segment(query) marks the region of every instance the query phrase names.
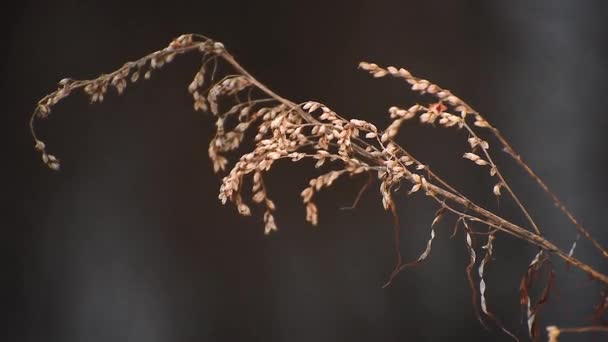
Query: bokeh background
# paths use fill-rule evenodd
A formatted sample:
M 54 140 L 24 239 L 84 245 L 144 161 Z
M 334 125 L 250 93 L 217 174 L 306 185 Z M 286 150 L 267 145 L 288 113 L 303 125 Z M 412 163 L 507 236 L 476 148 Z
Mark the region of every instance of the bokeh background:
M 217 200 L 218 180 L 205 153 L 214 121 L 207 115 L 192 111 L 187 86 L 197 68 L 197 57 L 182 57 L 146 82 L 128 87 L 125 97 L 110 95 L 102 105 L 90 106 L 86 97 L 75 97 L 59 105 L 40 129 L 51 150 L 62 160 L 63 171 L 55 174 L 44 168 L 32 146 L 26 123 L 34 104 L 64 77 L 91 78 L 162 47 L 183 32 L 203 33 L 223 42 L 254 75 L 281 94 L 298 102 L 311 99 L 323 102 L 344 115 L 386 124 L 390 105 L 406 106 L 418 100 L 397 80 L 374 80 L 355 68 L 360 60 L 405 67 L 454 91 L 486 114 L 604 245 L 608 244 L 605 216 L 607 204 L 608 88 L 607 3 L 603 1 L 548 0 L 530 1 L 200 1 L 195 2 L 23 1 L 3 9 L 4 40 L 2 90 L 9 150 L 3 155 L 7 198 L 5 250 L 14 251 L 19 264 L 17 297 L 8 292 L 7 301 L 15 304 L 5 330 L 12 341 L 82 341 L 438 341 L 452 339 L 467 341 L 509 340 L 496 329 L 484 330 L 476 319 L 465 274 L 468 259 L 461 234 L 450 240 L 453 219 L 441 224 L 429 261 L 400 275 L 389 288 L 381 289 L 395 263 L 390 216 L 383 212 L 376 188 L 366 194 L 356 211 L 339 210 L 352 201 L 365 179 L 342 181 L 319 197 L 320 225 L 315 229 L 306 224 L 298 193 L 319 171 L 310 166 L 279 165 L 270 180 L 269 191 L 278 204 L 279 233 L 264 237 L 260 213 L 246 219 Z M 518 222 L 524 222 L 505 197 L 498 205 L 491 194 L 491 179 L 460 158 L 466 147 L 463 135 L 413 126 L 404 128 L 402 142 L 449 180 L 484 205 Z M 489 305 L 510 329 L 526 337 L 516 290 L 535 249 L 501 235 L 495 245 L 495 258 L 487 271 Z M 541 311 L 540 325 L 588 325 L 601 288 L 578 271 L 566 268 L 556 259 L 557 280 L 550 303 Z M 511 183 L 552 240 L 567 249 L 575 234 L 571 226 L 524 174 L 500 157 Z M 435 207 L 422 196 L 405 197 L 398 198 L 403 229 L 400 249 L 406 258 L 413 259 L 424 249 Z M 576 254 L 606 273 L 608 268 L 588 243 L 580 243 Z M 568 336 L 568 341 L 602 341 L 606 335 Z

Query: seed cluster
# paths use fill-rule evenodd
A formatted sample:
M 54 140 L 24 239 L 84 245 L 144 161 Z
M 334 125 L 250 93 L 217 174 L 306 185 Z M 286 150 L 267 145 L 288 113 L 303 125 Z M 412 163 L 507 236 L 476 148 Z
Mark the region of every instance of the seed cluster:
M 276 94 L 252 76 L 234 60 L 222 44 L 200 35 L 189 34 L 178 37 L 163 49 L 124 65 L 115 71 L 92 80 L 61 79 L 57 90 L 41 99 L 31 117 L 30 126 L 36 150 L 40 152 L 44 163 L 53 170 L 60 170 L 59 160 L 47 151 L 46 144 L 37 136 L 34 125 L 37 119 L 47 119 L 54 105 L 81 89 L 93 104 L 104 102 L 110 88 L 123 95 L 129 83 L 145 79 L 181 54 L 195 52 L 201 55 L 201 66 L 186 89 L 192 95 L 194 111 L 208 112 L 215 122 L 215 133 L 208 146 L 208 154 L 215 172 L 224 174 L 218 197 L 223 204 L 232 203 L 240 215 L 251 216 L 253 204 L 263 209 L 264 232 L 268 234 L 278 229 L 275 218 L 277 207 L 269 195 L 264 178 L 277 162 L 312 162 L 316 168 L 327 170 L 312 178 L 300 194 L 305 211 L 305 219 L 315 227 L 319 222 L 319 209 L 313 200 L 321 190 L 331 187 L 340 177 L 366 175 L 377 182 L 383 207 L 395 217 L 397 263 L 387 285 L 405 268 L 426 260 L 430 255 L 439 222 L 448 214 L 456 216 L 454 235 L 462 225 L 469 259 L 466 271 L 474 296 L 473 304 L 477 309 L 479 303 L 478 318 L 483 325 L 488 319 L 510 336 L 517 339 L 490 310 L 486 296 L 487 282 L 484 273 L 494 254 L 493 243 L 498 233 L 505 233 L 528 242 L 538 248 L 539 252 L 529 265 L 520 285 L 521 304 L 527 319 L 528 333 L 533 339 L 539 335 L 536 325 L 538 312 L 547 299 L 553 278 L 549 256 L 553 254 L 606 284 L 608 277 L 573 257 L 575 241 L 568 254 L 546 239 L 530 214 L 511 188 L 492 157 L 489 142 L 481 138 L 480 134 L 492 133 L 506 152 L 536 180 L 574 224 L 579 232 L 593 243 L 598 250 L 608 254 L 571 215 L 559 200 L 520 158 L 497 130 L 479 113 L 453 93 L 427 80 L 415 77 L 408 70 L 391 66 L 384 68 L 373 63 L 361 62 L 358 66 L 376 78 L 391 76 L 405 81 L 415 93 L 435 97 L 432 103 L 400 107 L 395 105 L 387 108 L 391 121 L 384 130 L 365 120 L 344 118 L 324 104 L 313 101 L 295 103 Z M 518 205 L 530 228 L 521 227 L 475 204 L 415 157 L 403 146 L 394 141 L 405 124 L 417 124 L 460 131 L 463 136 L 463 158 L 488 171 L 492 186 L 488 186 L 496 197 L 503 195 L 501 189 Z M 438 208 L 430 226 L 430 235 L 425 248 L 413 262 L 403 262 L 399 250 L 397 204 L 403 184 L 407 184 L 407 194 L 423 193 L 437 204 Z M 548 272 L 541 296 L 535 301 L 529 294 L 540 272 Z M 227 64 L 235 73 L 216 78 L 219 63 Z M 488 235 L 484 246 L 475 246 L 474 235 Z M 478 260 L 479 249 L 486 251 L 475 276 L 473 269 Z M 550 338 L 556 340 L 561 330 L 549 327 Z M 230 159 L 234 156 L 239 158 L 230 166 Z

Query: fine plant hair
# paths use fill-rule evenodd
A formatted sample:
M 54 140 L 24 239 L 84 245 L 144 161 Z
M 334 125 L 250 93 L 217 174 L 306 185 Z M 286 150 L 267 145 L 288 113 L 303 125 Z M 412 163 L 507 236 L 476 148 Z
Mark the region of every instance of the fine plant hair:
M 135 61 L 128 62 L 118 69 L 90 80 L 62 79 L 57 90 L 40 99 L 30 118 L 30 127 L 36 150 L 40 152 L 44 164 L 53 170 L 60 170 L 60 160 L 48 150 L 45 142 L 37 134 L 35 126 L 40 120 L 48 118 L 56 104 L 73 94 L 83 92 L 90 98 L 91 103 L 101 103 L 112 88 L 119 94 L 123 94 L 128 84 L 146 79 L 182 54 L 193 53 L 201 55 L 200 68 L 186 89 L 192 95 L 194 111 L 210 112 L 215 120 L 215 134 L 208 145 L 208 153 L 215 172 L 224 175 L 218 196 L 223 204 L 232 203 L 241 215 L 251 216 L 251 206 L 262 207 L 264 232 L 268 234 L 279 229 L 275 220 L 276 205 L 269 195 L 265 180 L 267 172 L 278 162 L 312 160 L 316 167 L 328 171 L 311 179 L 300 195 L 305 211 L 305 220 L 314 225 L 318 224 L 319 214 L 315 199 L 320 191 L 331 186 L 338 178 L 361 177 L 369 179 L 359 192 L 352 207 L 357 207 L 360 197 L 372 184 L 377 184 L 384 209 L 393 216 L 396 248 L 396 263 L 385 287 L 406 268 L 424 261 L 431 252 L 438 222 L 450 218 L 454 221 L 453 237 L 461 231 L 469 259 L 465 269 L 473 295 L 473 305 L 480 323 L 485 326 L 490 323 L 517 341 L 517 336 L 509 330 L 491 310 L 485 295 L 490 282 L 483 273 L 493 258 L 493 242 L 503 235 L 510 235 L 533 246 L 538 251 L 523 273 L 519 288 L 521 305 L 526 319 L 527 337 L 538 340 L 540 330 L 536 323 L 539 310 L 548 299 L 554 278 L 553 262 L 558 259 L 579 270 L 608 289 L 608 276 L 575 256 L 577 242 L 582 238 L 592 243 L 604 262 L 608 259 L 608 252 L 579 222 L 559 198 L 530 167 L 497 128 L 488 119 L 450 91 L 430 81 L 414 76 L 406 69 L 361 62 L 358 67 L 375 78 L 393 77 L 401 80 L 413 92 L 434 100 L 429 103 L 417 103 L 408 108 L 389 106 L 390 124 L 382 129 L 367 121 L 345 118 L 324 104 L 311 101 L 296 103 L 277 94 L 255 78 L 235 60 L 222 44 L 200 34 L 185 34 L 175 39 L 166 47 Z M 436 173 L 418 157 L 411 154 L 406 147 L 394 142 L 404 124 L 426 126 L 463 132 L 465 150 L 462 156 L 471 162 L 471 166 L 485 169 L 494 181 L 486 186 L 496 197 L 505 197 L 514 202 L 526 219 L 526 226 L 516 224 L 475 203 Z M 545 237 L 541 228 L 513 190 L 495 160 L 495 148 L 490 149 L 490 142 L 481 138 L 486 135 L 541 188 L 571 223 L 577 235 L 571 246 L 559 247 Z M 429 238 L 423 251 L 414 261 L 404 261 L 399 251 L 399 222 L 395 197 L 404 195 L 425 196 L 436 203 L 437 211 L 430 225 Z M 608 330 L 608 324 L 603 318 L 608 308 L 608 291 L 603 291 L 595 308 L 595 322 L 589 326 L 566 328 L 552 326 L 546 327 L 549 341 L 557 341 L 560 334 Z M 238 151 L 249 138 L 255 149 L 245 153 Z M 228 168 L 230 154 L 240 156 L 235 164 Z M 220 74 L 220 64 L 232 71 Z M 532 295 L 532 287 L 540 288 L 540 295 Z M 472 236 L 478 236 L 485 241 L 478 245 Z

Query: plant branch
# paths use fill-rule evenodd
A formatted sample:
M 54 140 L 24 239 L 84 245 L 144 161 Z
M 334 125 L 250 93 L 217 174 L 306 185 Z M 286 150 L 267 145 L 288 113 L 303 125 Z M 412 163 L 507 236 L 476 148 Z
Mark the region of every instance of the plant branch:
M 460 221 L 464 224 L 467 240 L 474 232 L 467 225 L 467 221 L 483 223 L 492 229 L 487 246 L 491 246 L 495 231 L 503 232 L 561 258 L 564 262 L 581 270 L 594 279 L 608 285 L 608 276 L 562 250 L 542 235 L 541 231 L 522 202 L 508 184 L 487 150 L 489 144 L 479 138 L 472 126 L 467 123 L 467 113 L 475 117 L 475 126 L 489 129 L 503 146 L 505 151 L 532 177 L 583 235 L 607 258 L 608 253 L 573 216 L 563 203 L 519 156 L 500 132 L 476 111 L 449 91 L 411 75 L 407 70 L 390 67 L 383 69 L 374 64 L 364 63 L 360 65 L 376 77 L 390 75 L 403 78 L 418 92 L 431 94 L 439 98 L 439 102 L 428 107 L 416 105 L 408 110 L 392 107 L 388 110 L 394 120 L 386 130 L 379 130 L 371 123 L 361 120 L 344 118 L 322 104 L 315 102 L 296 103 L 277 94 L 249 73 L 221 44 L 201 35 L 190 34 L 178 37 L 165 48 L 132 62 L 125 63 L 121 68 L 91 80 L 62 79 L 58 89 L 40 100 L 29 121 L 32 136 L 45 164 L 52 169 L 59 170 L 59 159 L 47 152 L 45 143 L 36 135 L 35 124 L 36 118 L 47 118 L 55 104 L 79 90 L 89 95 L 92 102 L 102 102 L 108 87 L 114 87 L 120 95 L 128 84 L 127 79 L 136 82 L 142 72 L 145 78 L 178 55 L 195 51 L 203 54 L 202 65 L 188 89 L 194 99 L 194 110 L 211 111 L 216 120 L 216 133 L 210 143 L 208 152 L 216 172 L 224 171 L 228 160 L 222 155 L 237 150 L 250 127 L 257 130 L 254 150 L 242 155 L 222 181 L 219 198 L 224 203 L 231 201 L 242 215 L 252 215 L 241 191 L 245 177 L 253 177 L 251 201 L 265 207 L 264 220 L 266 234 L 277 229 L 274 218 L 275 204 L 268 196 L 262 174 L 270 169 L 275 161 L 290 159 L 294 162 L 304 159 L 317 161 L 315 167 L 322 167 L 326 161 L 340 163 L 340 169 L 330 171 L 310 180 L 309 185 L 300 195 L 306 208 L 306 220 L 316 226 L 318 219 L 318 210 L 312 199 L 314 194 L 323 188 L 331 186 L 335 179 L 344 175 L 368 174 L 368 181 L 359 191 L 352 207 L 356 206 L 377 172 L 384 208 L 392 214 L 397 263 L 386 285 L 405 267 L 422 262 L 429 255 L 435 235 L 435 225 L 447 210 L 458 217 L 454 234 Z M 393 138 L 404 121 L 416 117 L 420 112 L 425 112 L 419 117 L 422 123 L 433 124 L 438 117 L 442 126 L 464 128 L 470 135 L 471 149 L 481 147 L 486 160 L 473 153 L 465 153 L 465 157 L 480 166 L 491 166 L 490 173 L 500 181 L 494 188 L 495 195 L 500 195 L 500 186 L 504 186 L 527 219 L 532 229 L 521 227 L 471 201 L 417 159 L 403 146 L 397 144 Z M 404 264 L 401 257 L 399 245 L 400 226 L 393 194 L 399 190 L 403 182 L 412 184 L 409 194 L 422 190 L 438 204 L 439 208 L 431 225 L 431 234 L 425 250 L 415 261 Z M 223 61 L 235 71 L 216 81 L 217 64 Z M 564 332 L 605 331 L 604 326 L 560 329 Z M 461 116 L 447 113 L 443 101 L 461 111 Z M 475 261 L 473 245 L 467 241 L 472 260 L 467 268 L 469 275 Z M 220 98 L 233 104 L 229 110 L 220 110 Z M 252 90 L 259 90 L 265 97 L 252 99 Z M 212 77 L 205 76 L 207 66 L 213 61 Z M 540 251 L 528 269 L 542 267 L 537 261 Z M 243 91 L 247 91 L 247 103 L 240 100 Z M 528 306 L 528 323 L 535 321 Z M 488 251 L 481 267 L 489 260 L 492 251 Z M 208 78 L 213 83 L 209 86 L 202 87 Z M 483 312 L 490 315 L 483 303 Z

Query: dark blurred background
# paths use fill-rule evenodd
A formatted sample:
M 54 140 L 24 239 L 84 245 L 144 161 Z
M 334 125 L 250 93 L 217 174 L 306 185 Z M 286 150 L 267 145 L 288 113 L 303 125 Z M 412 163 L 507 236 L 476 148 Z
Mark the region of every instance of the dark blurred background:
M 608 242 L 604 215 L 607 205 L 608 123 L 607 3 L 603 1 L 351 1 L 347 2 L 281 1 L 114 2 L 57 0 L 53 1 L 21 1 L 3 9 L 4 43 L 2 70 L 3 122 L 9 142 L 3 169 L 7 192 L 4 244 L 19 262 L 17 291 L 4 291 L 12 319 L 7 320 L 7 341 L 322 341 L 436 341 L 454 339 L 465 341 L 509 340 L 498 329 L 484 330 L 475 317 L 465 273 L 468 258 L 461 233 L 450 241 L 453 219 L 441 223 L 431 256 L 425 263 L 403 272 L 389 288 L 381 289 L 394 264 L 391 218 L 382 209 L 376 187 L 365 195 L 358 210 L 344 211 L 366 179 L 342 180 L 319 197 L 320 225 L 314 229 L 306 224 L 298 193 L 319 172 L 310 165 L 280 165 L 272 174 L 269 191 L 278 205 L 279 232 L 264 237 L 261 213 L 245 219 L 216 199 L 220 181 L 205 154 L 214 121 L 207 115 L 192 111 L 187 86 L 198 66 L 198 57 L 182 57 L 146 82 L 128 86 L 126 96 L 109 95 L 103 104 L 93 106 L 81 95 L 57 105 L 49 120 L 38 126 L 49 147 L 62 161 L 62 172 L 54 173 L 43 166 L 28 133 L 27 119 L 37 100 L 51 91 L 62 77 L 91 78 L 165 46 L 171 39 L 185 32 L 203 33 L 223 42 L 254 75 L 284 96 L 299 102 L 310 99 L 324 102 L 343 115 L 387 124 L 389 105 L 407 106 L 417 100 L 402 82 L 387 79 L 375 80 L 355 68 L 360 60 L 402 66 L 459 94 L 490 119 L 605 246 Z M 488 176 L 459 158 L 467 147 L 462 134 L 414 126 L 405 128 L 401 142 L 478 202 L 518 222 L 524 222 L 506 197 L 496 204 Z M 517 288 L 535 249 L 505 236 L 498 236 L 494 259 L 487 270 L 488 304 L 509 328 L 525 338 Z M 587 326 L 602 287 L 556 260 L 557 279 L 551 300 L 538 317 L 543 333 L 545 325 Z M 550 238 L 567 250 L 576 233 L 540 190 L 503 156 L 498 158 L 512 184 Z M 404 258 L 413 259 L 424 249 L 435 207 L 423 196 L 403 197 L 398 200 L 403 229 L 401 247 Z M 588 243 L 580 243 L 576 254 L 606 273 L 608 268 Z M 606 335 L 569 336 L 568 341 L 606 341 Z

